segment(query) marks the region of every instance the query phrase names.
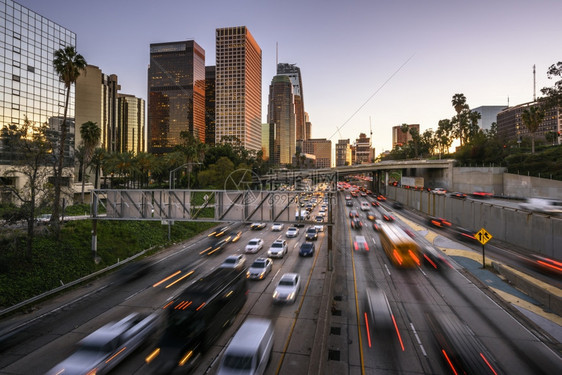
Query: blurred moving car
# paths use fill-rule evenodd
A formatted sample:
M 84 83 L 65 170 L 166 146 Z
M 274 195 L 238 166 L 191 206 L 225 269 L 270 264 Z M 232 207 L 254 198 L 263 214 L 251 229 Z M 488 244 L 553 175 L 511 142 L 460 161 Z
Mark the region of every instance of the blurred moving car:
M 479 199 L 487 199 L 492 197 L 494 195 L 491 193 L 479 191 L 474 191 L 476 192 L 470 193 L 471 197 Z
M 351 218 L 355 217 L 359 217 L 359 215 L 356 210 L 351 210 L 349 213 L 349 217 Z
M 357 251 L 363 251 L 368 252 L 369 250 L 368 244 L 364 236 L 355 236 L 354 245 L 354 250 Z
M 387 212 L 384 212 L 382 216 L 385 221 L 392 222 L 395 220 L 394 217 Z
M 242 234 L 242 231 L 234 231 L 230 233 L 231 240 L 230 241 L 234 243 L 235 242 L 237 242 L 240 238 Z
M 445 195 L 447 192 L 447 190 L 443 188 L 433 188 L 435 189 L 431 190 L 431 193 L 439 195 Z
M 370 208 L 370 204 L 368 202 L 364 201 L 365 202 L 361 202 L 360 209 L 363 211 L 368 211 Z
M 403 209 L 403 205 L 402 203 L 398 201 L 394 201 L 392 205 L 393 208 L 398 209 Z
M 144 343 L 146 343 L 151 335 L 156 332 L 158 325 L 158 316 L 154 314 L 143 316 L 137 313 L 133 313 L 119 321 L 106 324 L 80 341 L 77 349 L 72 355 L 49 371 L 47 375 L 62 374 L 106 374 L 126 358 Z
M 554 200 L 538 198 L 530 198 L 523 203 L 519 204 L 520 209 L 529 211 L 533 212 L 537 212 L 552 215 L 558 215 L 562 214 L 562 202 Z
M 287 273 L 282 275 L 273 294 L 273 302 L 289 302 L 294 303 L 300 289 L 300 278 L 299 274 L 293 273 Z
M 283 230 L 284 226 L 284 224 L 280 223 L 273 223 L 272 226 L 272 231 L 279 231 Z
M 289 227 L 287 231 L 286 232 L 286 237 L 291 238 L 292 238 L 296 237 L 299 233 L 299 229 L 296 227 Z
M 447 228 L 452 226 L 452 223 L 448 221 L 445 219 L 438 217 L 429 217 L 428 220 L 428 224 L 429 224 L 435 227 L 442 228 Z
M 258 258 L 254 260 L 254 261 L 248 269 L 247 274 L 247 278 L 255 280 L 262 280 L 267 274 L 271 272 L 273 263 L 271 259 L 267 258 Z
M 353 218 L 351 221 L 351 228 L 357 230 L 362 229 L 362 222 L 357 218 Z
M 268 251 L 268 256 L 270 257 L 281 258 L 287 253 L 288 249 L 288 248 L 287 244 L 285 240 L 277 240 L 273 242 Z
M 392 314 L 391 308 L 386 295 L 382 289 L 375 287 L 367 287 L 365 290 L 365 298 L 366 308 L 369 320 L 373 329 L 381 329 L 386 330 L 393 327 Z
M 460 192 L 453 192 L 448 194 L 448 196 L 452 198 L 463 199 L 465 199 L 467 196 L 467 194 Z
M 376 219 L 373 224 L 373 229 L 376 231 L 380 231 L 381 227 L 381 226 L 383 223 L 381 220 L 377 219 Z
M 245 252 L 248 253 L 255 253 L 262 249 L 264 242 L 262 239 L 258 238 L 252 238 L 248 243 L 245 248 Z
M 239 269 L 244 267 L 246 261 L 246 257 L 241 254 L 237 254 L 239 255 L 231 255 L 226 258 L 220 266 L 220 268 L 230 268 Z
M 466 241 L 475 243 L 476 244 L 481 244 L 475 236 L 476 232 L 462 227 L 455 226 L 451 226 L 449 230 L 454 233 L 456 238 Z
M 230 226 L 225 226 L 218 228 L 209 234 L 208 237 L 220 237 L 224 235 L 230 228 Z
M 261 230 L 265 228 L 266 227 L 266 223 L 260 222 L 262 223 L 252 223 L 250 227 L 251 230 Z
M 381 206 L 379 205 L 381 204 L 377 201 L 373 201 L 371 202 L 372 206 L 377 207 Z
M 299 250 L 299 256 L 310 256 L 314 255 L 315 249 L 315 242 L 305 241 L 301 246 Z

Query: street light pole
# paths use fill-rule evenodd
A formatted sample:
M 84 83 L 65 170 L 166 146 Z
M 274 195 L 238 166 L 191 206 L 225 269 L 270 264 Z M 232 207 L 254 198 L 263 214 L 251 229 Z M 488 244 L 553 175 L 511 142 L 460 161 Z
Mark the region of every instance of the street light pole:
M 173 190 L 174 186 L 175 176 L 174 177 L 175 172 L 185 167 L 193 165 L 199 165 L 203 163 L 197 162 L 190 162 L 182 165 L 170 171 L 169 178 L 169 188 Z M 190 187 L 190 174 L 188 174 L 188 190 Z

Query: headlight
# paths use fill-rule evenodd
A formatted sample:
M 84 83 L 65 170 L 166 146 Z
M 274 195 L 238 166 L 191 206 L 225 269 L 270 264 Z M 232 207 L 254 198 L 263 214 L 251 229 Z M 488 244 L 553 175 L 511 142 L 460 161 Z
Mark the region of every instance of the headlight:
M 249 278 L 250 276 L 250 272 L 247 272 L 247 273 L 246 277 Z
M 289 300 L 290 300 L 294 299 L 295 295 L 295 293 L 293 292 L 289 294 L 287 298 Z
M 277 298 L 279 296 L 279 292 L 278 291 L 274 291 L 273 296 L 273 298 Z

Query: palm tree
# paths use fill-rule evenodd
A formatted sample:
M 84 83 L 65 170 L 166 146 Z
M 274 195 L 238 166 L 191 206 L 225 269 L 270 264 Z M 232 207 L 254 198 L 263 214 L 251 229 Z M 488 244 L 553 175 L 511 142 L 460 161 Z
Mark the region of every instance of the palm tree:
M 543 121 L 545 117 L 545 112 L 538 106 L 533 106 L 524 110 L 521 116 L 522 121 L 529 131 L 531 135 L 532 145 L 532 153 L 535 154 L 535 144 L 534 135 Z
M 99 188 L 99 180 L 100 170 L 103 163 L 104 158 L 108 157 L 107 156 L 105 151 L 103 148 L 97 147 L 92 154 L 91 163 L 95 170 L 94 184 L 94 188 L 97 189 Z
M 452 101 L 452 105 L 457 113 L 457 123 L 456 130 L 454 133 L 458 135 L 460 139 L 460 145 L 463 146 L 463 130 L 461 112 L 468 107 L 466 103 L 466 99 L 465 95 L 461 93 L 459 95 L 458 93 L 453 95 Z
M 81 125 L 80 132 L 84 149 L 84 159 L 82 165 L 83 168 L 82 173 L 82 181 L 81 198 L 81 202 L 84 203 L 86 171 L 86 169 L 90 162 L 92 158 L 93 153 L 100 140 L 101 136 L 101 130 L 96 123 L 91 121 L 87 121 Z
M 55 51 L 53 65 L 60 79 L 64 83 L 66 90 L 66 95 L 63 119 L 60 131 L 59 158 L 58 157 L 57 165 L 54 170 L 55 174 L 54 183 L 54 208 L 52 218 L 57 238 L 60 232 L 59 203 L 60 205 L 61 186 L 63 169 L 65 145 L 67 133 L 67 124 L 66 124 L 71 87 L 85 68 L 87 64 L 82 55 L 78 54 L 73 46 L 68 46 Z

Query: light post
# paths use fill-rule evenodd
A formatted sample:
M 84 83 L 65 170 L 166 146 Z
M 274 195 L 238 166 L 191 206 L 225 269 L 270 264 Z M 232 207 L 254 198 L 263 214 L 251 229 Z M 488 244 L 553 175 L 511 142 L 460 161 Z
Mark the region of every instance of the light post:
M 190 162 L 182 165 L 170 171 L 169 178 L 169 188 L 173 190 L 174 186 L 175 176 L 174 177 L 175 172 L 185 167 L 193 165 L 199 165 L 203 163 L 197 162 Z M 188 175 L 188 190 L 190 187 L 190 172 Z

